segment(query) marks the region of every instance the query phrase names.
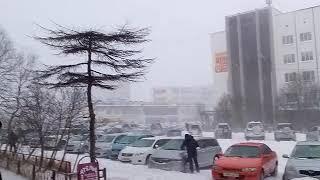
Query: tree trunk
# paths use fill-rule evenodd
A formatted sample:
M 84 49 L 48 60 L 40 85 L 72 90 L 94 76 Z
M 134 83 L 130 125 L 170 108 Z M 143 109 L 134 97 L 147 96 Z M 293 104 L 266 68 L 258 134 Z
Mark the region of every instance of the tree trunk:
M 92 84 L 91 67 L 91 49 L 92 43 L 90 39 L 89 43 L 88 56 L 88 63 L 87 67 L 88 77 L 87 96 L 87 100 L 89 113 L 90 121 L 89 125 L 90 141 L 90 156 L 91 162 L 95 162 L 95 117 L 92 100 L 92 91 L 91 93 L 92 88 Z

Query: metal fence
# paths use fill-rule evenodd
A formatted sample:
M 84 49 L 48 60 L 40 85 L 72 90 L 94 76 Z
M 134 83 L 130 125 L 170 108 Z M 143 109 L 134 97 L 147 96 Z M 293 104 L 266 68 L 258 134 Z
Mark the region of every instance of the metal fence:
M 17 153 L 13 153 L 5 151 L 1 151 L 0 156 L 0 166 L 18 174 L 28 178 L 32 180 L 73 180 L 77 179 L 75 174 L 71 172 L 71 163 L 67 161 L 54 160 L 49 158 L 42 158 L 42 167 L 39 166 L 42 157 L 32 155 Z

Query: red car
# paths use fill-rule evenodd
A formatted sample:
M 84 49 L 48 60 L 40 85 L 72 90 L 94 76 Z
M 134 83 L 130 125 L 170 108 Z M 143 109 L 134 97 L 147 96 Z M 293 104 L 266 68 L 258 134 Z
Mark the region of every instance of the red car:
M 212 176 L 214 180 L 225 180 L 229 179 L 246 180 L 261 180 L 268 176 L 277 176 L 278 167 L 278 163 L 277 154 L 273 151 L 266 145 L 262 143 L 251 143 L 241 143 L 233 145 L 227 149 L 224 155 L 219 155 L 215 160 L 212 170 Z

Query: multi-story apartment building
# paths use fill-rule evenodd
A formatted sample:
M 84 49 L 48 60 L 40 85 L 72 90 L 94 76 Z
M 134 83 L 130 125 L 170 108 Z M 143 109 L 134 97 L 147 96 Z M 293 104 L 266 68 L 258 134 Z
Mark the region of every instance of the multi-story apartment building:
M 285 85 L 291 81 L 295 81 L 299 73 L 303 81 L 311 81 L 319 83 L 319 75 L 320 31 L 320 6 L 309 8 L 286 13 L 282 13 L 274 16 L 274 32 L 275 66 L 277 91 L 280 91 Z
M 221 45 L 226 44 L 227 60 L 227 68 L 228 74 L 221 74 L 221 72 L 216 70 L 219 66 L 220 61 L 214 60 L 214 79 L 219 79 L 219 81 L 214 81 L 214 87 L 221 86 L 221 90 L 233 96 L 235 105 L 234 112 L 237 117 L 245 121 L 258 120 L 264 121 L 267 123 L 272 123 L 276 100 L 281 90 L 291 81 L 295 81 L 298 76 L 304 81 L 319 83 L 320 23 L 320 6 L 312 7 L 291 12 L 284 13 L 270 6 L 265 8 L 237 14 L 226 17 L 226 26 L 225 39 L 219 38 L 224 32 L 215 33 L 211 35 L 212 47 L 212 56 L 216 59 L 217 50 Z

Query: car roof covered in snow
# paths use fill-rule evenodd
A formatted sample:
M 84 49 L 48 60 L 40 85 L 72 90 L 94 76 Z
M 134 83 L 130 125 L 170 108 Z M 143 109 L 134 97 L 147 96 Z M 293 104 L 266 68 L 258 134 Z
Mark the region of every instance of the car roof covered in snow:
M 153 137 L 144 138 L 142 139 L 153 140 L 167 139 L 172 139 L 183 138 L 181 137 L 177 136 L 179 137 L 174 137 L 160 136 L 157 136 Z
M 292 125 L 292 123 L 278 123 L 278 125 Z
M 299 141 L 301 142 L 297 142 L 297 145 L 320 145 L 320 141 Z
M 116 136 L 123 135 L 127 135 L 129 133 L 114 133 L 112 134 L 104 134 L 104 136 Z
M 248 122 L 248 124 L 258 124 L 258 123 L 262 124 L 262 122 L 258 121 L 250 121 L 252 122 Z
M 218 123 L 218 125 L 230 125 L 227 123 Z
M 248 146 L 259 147 L 263 145 L 264 145 L 264 143 L 250 142 L 247 142 L 243 143 L 238 143 L 231 146 Z

